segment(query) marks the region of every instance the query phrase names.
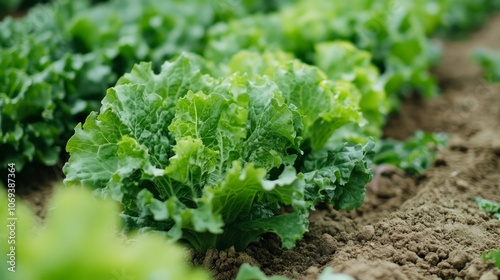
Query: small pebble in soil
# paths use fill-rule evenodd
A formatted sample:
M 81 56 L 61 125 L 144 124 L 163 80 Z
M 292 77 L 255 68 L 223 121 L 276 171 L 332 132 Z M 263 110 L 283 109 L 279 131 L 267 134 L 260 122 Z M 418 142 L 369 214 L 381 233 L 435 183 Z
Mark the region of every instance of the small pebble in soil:
M 374 226 L 370 225 L 366 226 L 365 226 L 360 229 L 357 235 L 358 239 L 362 241 L 368 241 L 372 239 L 375 233 L 375 229 Z
M 467 189 L 469 187 L 469 183 L 467 181 L 460 179 L 459 178 L 456 182 L 456 184 L 458 188 L 458 189 L 463 191 Z
M 311 266 L 304 272 L 307 274 L 318 274 L 319 272 L 319 271 L 318 267 L 312 266 Z

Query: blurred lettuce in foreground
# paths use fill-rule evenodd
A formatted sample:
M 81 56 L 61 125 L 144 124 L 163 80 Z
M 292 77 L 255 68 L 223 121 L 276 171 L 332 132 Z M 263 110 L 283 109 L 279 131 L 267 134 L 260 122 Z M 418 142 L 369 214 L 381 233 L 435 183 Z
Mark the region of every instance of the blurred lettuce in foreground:
M 48 213 L 43 225 L 38 224 L 33 213 L 21 202 L 17 200 L 16 243 L 16 272 L 12 273 L 5 268 L 8 256 L 7 246 L 2 246 L 1 259 L 3 268 L 0 272 L 0 280 L 47 280 L 60 279 L 74 280 L 145 279 L 181 279 L 208 280 L 210 275 L 202 270 L 190 268 L 185 250 L 169 242 L 162 236 L 150 233 L 126 237 L 119 234 L 120 225 L 118 215 L 118 207 L 114 202 L 97 199 L 86 190 L 78 188 L 58 188 L 48 208 Z M 0 235 L 0 244 L 7 244 L 7 231 L 1 230 Z M 7 221 L 7 207 L 1 207 L 0 215 L 1 221 Z M 0 200 L 7 201 L 6 194 L 2 187 L 0 191 Z

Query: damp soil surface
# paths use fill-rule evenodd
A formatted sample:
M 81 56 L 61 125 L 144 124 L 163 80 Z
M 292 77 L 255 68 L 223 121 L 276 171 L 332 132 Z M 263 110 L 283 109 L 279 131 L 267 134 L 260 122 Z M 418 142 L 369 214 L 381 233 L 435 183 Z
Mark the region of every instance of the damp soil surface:
M 327 267 L 332 267 L 335 271 L 349 274 L 360 280 L 371 279 L 468 279 L 492 280 L 500 279 L 500 270 L 481 259 L 482 252 L 500 247 L 500 221 L 492 218 L 479 209 L 473 199 L 477 196 L 500 202 L 500 85 L 488 84 L 482 80 L 479 67 L 470 60 L 470 54 L 476 47 L 484 46 L 500 50 L 500 16 L 496 16 L 484 27 L 465 40 L 443 42 L 443 57 L 438 66 L 433 72 L 442 89 L 442 95 L 432 100 L 424 100 L 418 97 L 411 97 L 406 100 L 399 113 L 391 116 L 384 131 L 385 136 L 403 140 L 412 135 L 416 129 L 433 132 L 446 132 L 449 136 L 448 147 L 439 153 L 431 169 L 423 176 L 409 176 L 398 170 L 389 169 L 381 173 L 375 192 L 368 186 L 365 203 L 361 208 L 348 212 L 339 212 L 326 205 L 320 205 L 310 216 L 310 230 L 293 250 L 281 250 L 279 239 L 272 234 L 265 236 L 261 242 L 252 245 L 243 252 L 210 250 L 205 254 L 193 254 L 193 262 L 210 270 L 215 279 L 231 279 L 236 275 L 239 268 L 245 262 L 258 266 L 268 275 L 282 275 L 297 279 L 317 279 L 318 274 Z M 30 203 L 41 219 L 45 214 L 44 206 L 54 185 L 63 178 L 57 168 L 29 174 L 19 188 L 19 195 Z
M 327 267 L 331 267 L 337 272 L 347 273 L 358 279 L 468 279 L 492 280 L 500 279 L 500 270 L 494 267 L 493 262 L 484 262 L 481 257 L 483 251 L 500 248 L 500 222 L 480 210 L 473 199 L 477 196 L 500 202 L 500 85 L 489 84 L 483 81 L 480 68 L 469 58 L 475 48 L 482 46 L 500 50 L 500 16 L 495 16 L 487 25 L 463 41 L 443 41 L 443 58 L 433 72 L 441 87 L 442 95 L 432 100 L 424 100 L 418 97 L 411 97 L 406 100 L 399 113 L 391 117 L 384 131 L 385 136 L 403 140 L 412 135 L 415 130 L 447 133 L 449 137 L 448 147 L 439 153 L 431 169 L 423 176 L 409 176 L 397 170 L 387 170 L 379 177 L 377 192 L 368 187 L 364 207 L 348 212 L 339 212 L 326 205 L 320 207 L 310 215 L 310 230 L 293 250 L 281 250 L 279 240 L 272 235 L 267 236 L 260 243 L 252 245 L 243 252 L 210 250 L 206 254 L 193 256 L 194 262 L 209 269 L 216 279 L 230 279 L 235 276 L 241 264 L 246 262 L 258 266 L 268 275 L 283 275 L 296 279 L 317 279 L 318 274 Z

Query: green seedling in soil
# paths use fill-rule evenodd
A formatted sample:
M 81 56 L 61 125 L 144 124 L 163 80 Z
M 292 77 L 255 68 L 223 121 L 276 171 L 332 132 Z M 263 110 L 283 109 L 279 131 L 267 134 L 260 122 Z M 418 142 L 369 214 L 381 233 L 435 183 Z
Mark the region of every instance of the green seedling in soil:
M 500 203 L 484 199 L 479 197 L 475 197 L 474 199 L 478 206 L 488 214 L 492 215 L 498 219 L 500 220 Z
M 375 155 L 373 159 L 373 163 L 378 165 L 379 164 L 392 165 L 412 174 L 421 174 L 430 167 L 438 150 L 442 149 L 446 146 L 447 140 L 447 135 L 440 133 L 430 133 L 418 131 L 411 138 L 405 141 L 399 141 L 391 139 L 383 139 L 378 142 L 375 149 Z
M 497 250 L 492 250 L 488 252 L 484 252 L 482 256 L 483 260 L 485 261 L 492 260 L 497 268 L 500 268 L 500 248 Z
M 475 61 L 480 64 L 483 70 L 483 75 L 486 80 L 490 82 L 500 82 L 500 52 L 496 52 L 492 50 L 485 48 L 482 48 L 475 50 L 472 56 Z

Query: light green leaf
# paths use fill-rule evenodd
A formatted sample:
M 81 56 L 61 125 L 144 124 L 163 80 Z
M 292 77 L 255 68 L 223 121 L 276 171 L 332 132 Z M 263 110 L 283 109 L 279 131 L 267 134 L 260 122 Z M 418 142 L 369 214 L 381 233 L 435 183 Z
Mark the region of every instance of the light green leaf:
M 195 94 L 191 92 L 186 97 L 179 100 L 176 107 L 175 117 L 169 129 L 178 141 L 184 138 L 189 137 L 200 139 L 206 147 L 207 147 L 219 155 L 212 158 L 217 159 L 217 166 L 218 174 L 221 175 L 232 161 L 239 159 L 243 140 L 246 136 L 246 126 L 248 113 L 246 108 L 237 104 L 229 98 L 229 100 L 216 93 L 206 95 L 201 92 Z
M 261 54 L 243 51 L 235 55 L 230 62 L 230 71 L 244 73 L 256 79 L 261 75 L 265 75 L 269 77 L 277 84 L 285 103 L 298 112 L 303 128 L 302 135 L 304 139 L 311 141 L 313 148 L 317 149 L 321 148 L 334 131 L 347 123 L 361 121 L 359 110 L 359 94 L 354 87 L 348 88 L 347 83 L 337 84 L 327 80 L 326 75 L 316 67 L 310 66 L 297 60 L 291 59 L 291 55 L 281 52 L 268 52 Z
M 201 190 L 208 182 L 208 177 L 216 168 L 217 152 L 212 150 L 204 145 L 200 139 L 194 139 L 189 136 L 180 139 L 174 147 L 174 156 L 170 158 L 170 163 L 165 170 L 165 174 L 171 178 L 180 182 L 192 188 L 192 193 L 189 197 L 197 197 L 201 196 Z

